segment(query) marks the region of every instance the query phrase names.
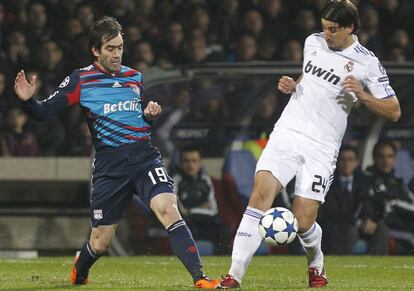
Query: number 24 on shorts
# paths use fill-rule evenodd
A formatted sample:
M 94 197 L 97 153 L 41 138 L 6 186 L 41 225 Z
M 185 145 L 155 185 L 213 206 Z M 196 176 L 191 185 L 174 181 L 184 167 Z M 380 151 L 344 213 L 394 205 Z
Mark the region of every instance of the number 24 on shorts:
M 162 167 L 158 167 L 148 172 L 148 176 L 149 176 L 153 184 L 156 185 L 158 179 L 158 182 L 168 182 L 167 174 L 165 169 Z M 154 174 L 155 172 L 155 176 Z
M 314 175 L 315 180 L 314 181 L 312 184 L 312 191 L 316 193 L 320 193 L 322 189 L 322 193 L 325 193 L 326 190 L 328 185 L 328 181 L 330 183 L 332 180 L 332 176 L 328 179 L 319 175 Z

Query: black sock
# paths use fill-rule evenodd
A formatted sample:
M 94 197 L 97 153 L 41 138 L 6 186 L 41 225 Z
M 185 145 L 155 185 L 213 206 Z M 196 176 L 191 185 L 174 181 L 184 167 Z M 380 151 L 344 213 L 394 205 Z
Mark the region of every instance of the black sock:
M 200 279 L 203 275 L 201 260 L 199 254 L 198 249 L 196 245 L 192 235 L 189 229 L 184 220 L 179 220 L 167 228 L 168 233 L 171 246 L 174 252 L 184 265 L 193 278 L 193 280 Z
M 94 253 L 89 243 L 90 242 L 86 242 L 82 247 L 76 266 L 76 268 L 77 276 L 86 278 L 89 274 L 89 270 L 92 266 L 98 259 L 101 256 Z

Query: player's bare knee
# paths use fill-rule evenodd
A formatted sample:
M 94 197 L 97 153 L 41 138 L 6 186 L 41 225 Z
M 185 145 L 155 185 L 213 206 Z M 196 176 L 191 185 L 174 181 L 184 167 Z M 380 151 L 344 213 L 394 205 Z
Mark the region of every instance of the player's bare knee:
M 178 208 L 176 203 L 169 203 L 165 205 L 164 205 L 156 210 L 157 217 L 164 226 L 169 225 L 170 225 L 182 218 L 181 217 L 179 213 Z
M 250 198 L 249 202 L 249 206 L 252 207 L 265 211 L 269 209 L 271 206 L 275 198 L 276 194 L 272 193 L 271 193 L 263 188 L 264 187 L 260 187 L 254 189 Z

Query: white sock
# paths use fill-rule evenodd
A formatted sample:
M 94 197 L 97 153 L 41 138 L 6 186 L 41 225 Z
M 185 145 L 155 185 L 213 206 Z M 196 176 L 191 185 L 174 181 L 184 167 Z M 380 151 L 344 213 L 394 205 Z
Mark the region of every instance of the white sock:
M 237 231 L 234 242 L 233 246 L 232 257 L 232 262 L 229 274 L 234 277 L 234 279 L 240 283 L 243 277 L 247 270 L 249 264 L 254 254 L 260 245 L 262 240 L 258 230 L 258 226 L 260 218 L 262 217 L 264 212 L 257 209 L 251 207 L 247 207 Z
M 318 273 L 322 273 L 324 256 L 321 249 L 322 229 L 316 221 L 309 230 L 303 233 L 299 234 L 299 238 L 302 245 L 307 255 L 308 265 L 310 267 L 314 267 L 318 269 Z

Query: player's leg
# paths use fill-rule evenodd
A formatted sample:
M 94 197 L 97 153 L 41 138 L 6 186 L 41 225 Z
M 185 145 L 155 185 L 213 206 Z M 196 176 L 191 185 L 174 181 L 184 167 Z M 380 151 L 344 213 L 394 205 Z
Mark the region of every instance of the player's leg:
M 71 274 L 71 278 L 72 284 L 80 284 L 78 285 L 86 284 L 88 279 L 89 271 L 92 266 L 107 250 L 112 240 L 116 227 L 116 225 L 102 225 L 97 227 L 93 227 L 91 231 L 90 240 L 87 242 L 85 242 L 81 249 L 76 255 L 75 260 L 74 267 Z
M 262 239 L 258 231 L 258 225 L 263 213 L 271 207 L 276 196 L 282 189 L 282 184 L 268 171 L 260 171 L 255 175 L 254 187 L 249 202 L 248 206 L 243 216 L 235 236 L 232 253 L 232 263 L 226 280 L 222 281 L 220 285 L 224 288 L 238 287 L 247 270 L 249 264 L 254 254 L 260 245 L 262 240 Z M 238 284 L 237 284 L 231 280 L 236 280 Z
M 197 288 L 215 288 L 218 284 L 218 280 L 212 280 L 205 276 L 202 270 L 202 265 L 198 249 L 191 233 L 188 227 L 178 211 L 176 194 L 171 193 L 161 193 L 154 196 L 150 201 L 150 207 L 166 229 L 168 234 L 171 246 L 174 252 L 184 265 L 188 271 L 190 273 Z
M 295 215 L 298 221 L 299 230 L 298 232 L 300 241 L 307 255 L 309 278 L 309 287 L 322 287 L 327 284 L 327 280 L 324 269 L 324 256 L 321 248 L 322 230 L 318 223 L 316 222 L 317 212 L 321 202 L 319 201 L 298 196 L 295 196 L 292 207 L 292 211 Z
M 110 244 L 118 222 L 121 218 L 123 213 L 131 198 L 131 193 L 129 189 L 130 181 L 128 169 L 125 159 L 120 152 L 115 154 L 102 155 L 97 154 L 93 167 L 92 185 L 90 198 L 91 218 L 91 224 L 92 228 L 90 236 L 90 240 L 84 243 L 80 251 L 75 255 L 75 263 L 70 277 L 72 284 L 86 284 L 89 271 L 92 266 L 107 250 Z
M 324 287 L 328 282 L 326 278 L 324 266 L 324 256 L 321 249 L 322 233 L 322 229 L 316 221 L 318 211 L 320 204 L 324 202 L 325 196 L 329 189 L 332 180 L 336 162 L 336 154 L 334 150 L 327 148 L 321 147 L 321 145 L 308 138 L 303 138 L 300 150 L 303 155 L 303 163 L 299 168 L 296 176 L 295 189 L 295 196 L 292 207 L 292 211 L 295 215 L 298 221 L 299 228 L 298 235 L 300 241 L 307 255 L 309 279 L 309 287 Z
M 256 172 L 253 190 L 246 210 L 243 216 L 235 236 L 232 253 L 232 263 L 228 275 L 220 284 L 222 288 L 235 288 L 239 287 L 241 281 L 255 252 L 260 245 L 262 240 L 258 229 L 258 225 L 263 213 L 271 207 L 275 198 L 282 189 L 293 178 L 300 163 L 300 159 L 292 149 L 291 146 L 294 142 L 292 135 L 288 131 L 281 129 L 273 131 L 264 150 L 261 155 L 256 167 Z

